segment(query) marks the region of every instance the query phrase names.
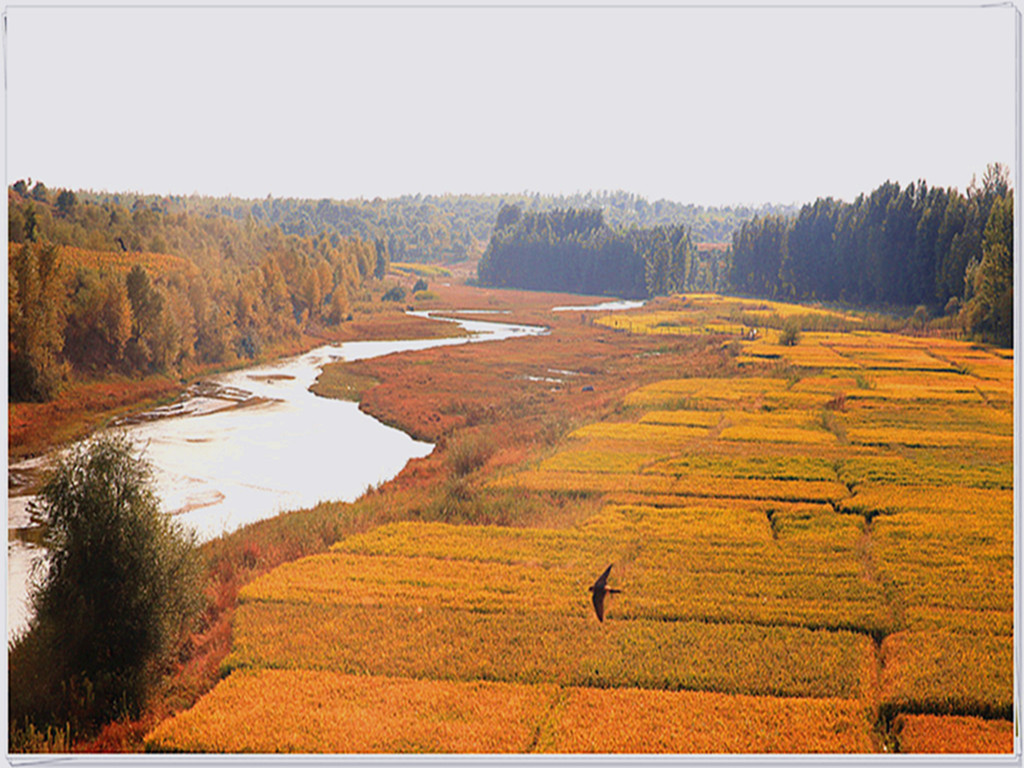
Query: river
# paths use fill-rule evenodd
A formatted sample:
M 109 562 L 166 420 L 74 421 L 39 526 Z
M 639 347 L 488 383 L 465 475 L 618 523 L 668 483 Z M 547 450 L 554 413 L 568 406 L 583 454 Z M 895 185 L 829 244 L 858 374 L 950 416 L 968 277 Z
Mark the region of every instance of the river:
M 144 414 L 124 427 L 153 466 L 155 487 L 164 512 L 172 514 L 205 540 L 284 511 L 310 507 L 324 500 L 355 501 L 367 488 L 396 476 L 410 459 L 430 454 L 434 445 L 416 440 L 360 411 L 357 403 L 318 397 L 309 390 L 326 363 L 342 360 L 351 361 L 440 346 L 505 339 L 544 333 L 543 327 L 467 319 L 434 318 L 458 323 L 470 336 L 406 341 L 369 341 L 320 346 L 303 355 L 212 377 L 172 406 Z M 9 638 L 26 625 L 29 616 L 26 603 L 28 578 L 34 563 L 43 560 L 44 550 L 30 543 L 31 524 L 27 509 L 31 496 L 8 495 L 7 617 Z M 54 459 L 48 457 L 10 465 L 9 476 L 15 476 Z

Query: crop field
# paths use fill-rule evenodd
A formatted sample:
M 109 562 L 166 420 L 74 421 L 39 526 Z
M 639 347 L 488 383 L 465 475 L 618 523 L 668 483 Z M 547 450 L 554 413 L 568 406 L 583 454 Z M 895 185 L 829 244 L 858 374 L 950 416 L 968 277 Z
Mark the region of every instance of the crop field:
M 417 277 L 432 278 L 451 277 L 451 271 L 448 269 L 439 265 L 422 263 L 392 262 L 388 265 L 390 271 L 402 277 Z
M 486 682 L 465 683 L 437 680 L 360 676 L 304 670 L 262 670 L 236 673 L 192 710 L 149 735 L 151 749 L 181 752 L 217 751 L 279 753 L 335 752 L 571 753 L 644 752 L 671 753 L 866 752 L 872 747 L 864 726 L 867 715 L 860 704 L 842 699 L 785 699 L 684 691 L 675 692 L 632 689 L 609 690 Z
M 177 273 L 192 273 L 198 271 L 193 261 L 186 258 L 163 253 L 109 251 L 97 251 L 68 246 L 62 246 L 60 262 L 64 269 L 72 271 L 78 268 L 84 268 L 111 272 L 128 273 L 134 265 L 139 264 L 153 276 Z
M 989 720 L 977 717 L 959 716 L 901 715 L 896 722 L 896 731 L 901 753 L 948 753 L 952 754 L 975 753 L 1013 753 L 1013 722 L 1006 720 Z
M 712 337 L 713 346 L 733 361 L 724 374 L 685 370 L 626 389 L 598 418 L 577 420 L 564 436 L 508 461 L 488 463 L 470 476 L 479 498 L 534 503 L 587 501 L 587 514 L 513 526 L 416 519 L 387 523 L 338 541 L 329 551 L 277 567 L 242 588 L 223 680 L 193 708 L 162 723 L 146 740 L 154 751 L 573 753 L 951 752 L 1010 752 L 1013 748 L 1013 361 L 1010 355 L 960 342 L 864 330 L 861 316 L 768 302 L 690 294 L 647 308 L 594 319 L 595 327 L 652 337 L 745 329 L 739 341 Z M 587 587 L 611 563 L 604 621 L 596 618 Z M 779 328 L 793 317 L 806 325 L 798 345 L 779 344 Z M 465 477 L 448 494 L 467 493 Z

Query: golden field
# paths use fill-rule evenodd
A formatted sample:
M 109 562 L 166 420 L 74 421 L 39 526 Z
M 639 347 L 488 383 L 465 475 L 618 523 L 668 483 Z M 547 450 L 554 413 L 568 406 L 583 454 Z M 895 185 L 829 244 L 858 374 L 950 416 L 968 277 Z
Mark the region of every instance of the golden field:
M 150 734 L 151 747 L 171 751 L 337 752 L 580 753 L 689 753 L 864 752 L 872 748 L 865 726 L 868 715 L 860 704 L 841 699 L 782 699 L 685 691 L 613 690 L 484 682 L 465 683 L 359 676 L 304 670 L 265 670 L 235 674 L 192 710 Z
M 431 518 L 433 508 L 410 501 L 411 516 L 346 536 L 326 551 L 279 566 L 242 587 L 222 681 L 194 707 L 158 725 L 145 742 L 153 751 L 376 752 L 1008 752 L 1013 748 L 1013 356 L 965 343 L 864 330 L 861 316 L 774 303 L 694 294 L 595 319 L 594 326 L 639 336 L 689 336 L 757 326 L 756 338 L 707 338 L 730 362 L 721 373 L 684 370 L 622 389 L 595 418 L 580 420 L 560 438 L 437 480 L 444 505 L 538 508 L 560 499 L 558 508 L 511 525 Z M 797 346 L 779 345 L 777 328 L 756 325 L 794 317 L 810 324 Z M 595 617 L 587 587 L 612 563 L 604 623 Z

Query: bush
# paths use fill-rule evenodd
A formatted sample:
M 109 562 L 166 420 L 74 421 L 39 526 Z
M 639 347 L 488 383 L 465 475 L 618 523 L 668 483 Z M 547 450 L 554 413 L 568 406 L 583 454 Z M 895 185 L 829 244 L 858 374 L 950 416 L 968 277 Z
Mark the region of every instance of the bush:
M 392 285 L 382 296 L 381 301 L 387 301 L 400 302 L 405 300 L 406 293 L 404 288 L 399 285 Z
M 139 712 L 148 689 L 187 636 L 201 604 L 201 563 L 193 534 L 159 511 L 148 463 L 136 456 L 131 440 L 122 434 L 97 438 L 74 449 L 58 465 L 43 488 L 34 511 L 43 524 L 48 552 L 46 574 L 34 579 L 30 594 L 34 614 L 27 630 L 12 643 L 9 654 L 10 720 L 16 729 L 68 724 L 79 732 L 103 722 Z
M 447 447 L 447 457 L 454 477 L 463 477 L 482 467 L 494 452 L 494 448 L 481 436 L 477 435 L 469 436 L 465 435 Z
M 799 322 L 794 318 L 790 318 L 785 323 L 780 334 L 779 340 L 780 344 L 787 346 L 794 346 L 799 343 L 801 336 L 801 328 Z
M 428 290 L 428 284 L 426 280 L 422 278 L 418 279 L 413 288 L 413 292 L 416 293 Z

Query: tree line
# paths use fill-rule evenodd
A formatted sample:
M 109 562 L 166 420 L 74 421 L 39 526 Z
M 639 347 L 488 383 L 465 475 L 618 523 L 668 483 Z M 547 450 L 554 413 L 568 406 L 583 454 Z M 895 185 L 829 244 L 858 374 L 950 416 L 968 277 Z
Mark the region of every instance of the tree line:
M 306 237 L 322 232 L 341 236 L 384 241 L 393 260 L 405 262 L 452 262 L 478 256 L 486 246 L 501 206 L 515 205 L 525 212 L 540 212 L 568 208 L 601 208 L 608 223 L 614 227 L 687 225 L 697 242 L 727 243 L 736 226 L 755 215 L 795 213 L 791 206 L 764 206 L 706 207 L 661 199 L 651 202 L 633 193 L 604 191 L 555 196 L 529 192 L 500 195 L 407 195 L 395 198 L 353 199 L 348 200 L 279 198 L 250 199 L 229 197 L 135 195 L 78 192 L 79 199 L 99 204 L 111 202 L 132 209 L 139 207 L 164 212 L 224 216 L 243 223 L 251 218 L 257 224 L 280 227 L 283 233 Z
M 594 294 L 610 294 L 631 298 L 667 294 L 687 287 L 695 251 L 689 228 L 684 225 L 618 228 L 607 225 L 601 208 L 561 209 L 538 213 L 524 212 L 517 206 L 505 205 L 500 209 L 490 241 L 478 264 L 478 280 L 483 285 Z
M 280 228 L 239 221 L 210 213 L 167 212 L 136 203 L 130 209 L 112 201 L 101 203 L 84 201 L 68 189 L 52 193 L 41 184 L 16 183 L 9 189 L 8 334 L 10 400 L 51 400 L 70 376 L 96 376 L 111 372 L 134 373 L 183 370 L 192 364 L 227 362 L 258 356 L 266 345 L 293 338 L 313 326 L 337 324 L 350 316 L 352 303 L 369 278 L 385 274 L 389 258 L 384 242 L 320 233 L 311 236 L 285 235 Z
M 953 188 L 930 187 L 922 181 L 903 187 L 890 181 L 848 203 L 824 197 L 802 207 L 797 217 L 758 216 L 742 224 L 733 235 L 729 283 L 734 291 L 775 298 L 834 300 L 856 304 L 923 305 L 933 314 L 962 314 L 966 328 L 978 337 L 1004 344 L 1013 344 L 1012 311 L 1013 196 L 1006 167 L 996 164 L 988 166 L 980 185 L 972 182 L 965 195 Z

